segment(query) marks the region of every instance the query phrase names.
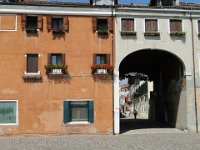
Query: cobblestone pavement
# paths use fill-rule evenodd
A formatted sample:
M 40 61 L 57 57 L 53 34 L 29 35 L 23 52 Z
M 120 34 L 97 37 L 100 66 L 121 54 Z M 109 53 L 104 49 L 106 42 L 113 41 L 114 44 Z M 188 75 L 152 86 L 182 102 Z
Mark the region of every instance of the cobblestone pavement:
M 200 150 L 200 134 L 173 133 L 157 134 L 158 133 L 153 134 L 147 133 L 149 134 L 143 134 L 121 135 L 74 135 L 52 136 L 30 136 L 0 137 L 0 150 Z

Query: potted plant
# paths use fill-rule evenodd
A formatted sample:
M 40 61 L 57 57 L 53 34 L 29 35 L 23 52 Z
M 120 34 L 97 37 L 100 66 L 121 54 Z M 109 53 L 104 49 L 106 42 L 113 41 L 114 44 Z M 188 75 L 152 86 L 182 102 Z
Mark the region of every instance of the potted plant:
M 109 64 L 93 64 L 91 67 L 93 75 L 94 74 L 106 74 L 114 72 L 113 71 L 113 66 Z
M 68 66 L 64 64 L 47 64 L 46 66 L 45 64 L 46 73 L 49 74 L 66 74 L 67 72 L 67 70 Z
M 53 33 L 58 34 L 63 34 L 64 32 L 64 31 L 63 27 L 55 27 L 51 29 Z

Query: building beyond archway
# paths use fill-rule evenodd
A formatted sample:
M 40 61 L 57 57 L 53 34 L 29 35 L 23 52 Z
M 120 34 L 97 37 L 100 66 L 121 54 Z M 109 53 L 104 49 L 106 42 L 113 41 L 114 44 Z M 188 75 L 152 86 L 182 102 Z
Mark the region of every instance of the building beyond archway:
M 119 71 L 119 76 L 122 77 L 126 74 L 130 72 L 137 72 L 142 73 L 148 75 L 150 81 L 154 81 L 154 90 L 151 95 L 150 99 L 149 119 L 167 124 L 171 126 L 176 128 L 185 129 L 187 125 L 186 116 L 187 109 L 186 98 L 185 92 L 184 65 L 180 59 L 176 56 L 168 52 L 160 50 L 153 50 L 148 49 L 144 50 L 140 50 L 130 54 L 124 58 L 120 64 Z

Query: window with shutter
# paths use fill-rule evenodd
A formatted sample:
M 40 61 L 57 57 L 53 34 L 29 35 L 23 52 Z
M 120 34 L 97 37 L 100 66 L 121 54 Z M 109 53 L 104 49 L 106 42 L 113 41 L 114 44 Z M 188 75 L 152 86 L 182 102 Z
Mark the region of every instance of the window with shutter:
M 36 16 L 26 16 L 26 32 L 30 32 L 34 33 L 37 32 L 38 22 L 38 17 Z
M 27 59 L 26 72 L 29 73 L 38 73 L 38 54 L 27 54 Z
M 88 122 L 92 123 L 94 122 L 94 118 L 93 101 L 64 101 L 64 123 L 73 122 Z
M 171 19 L 170 22 L 170 32 L 180 31 L 181 33 L 182 29 L 182 20 L 177 20 Z
M 17 111 L 18 113 L 17 109 L 18 109 L 17 105 L 17 101 L 15 100 L 0 100 L 0 124 L 4 125 L 5 124 L 15 124 L 13 125 L 17 124 L 18 120 L 17 122 L 17 114 L 18 116 Z
M 156 19 L 145 19 L 145 32 L 157 32 L 158 30 L 158 24 Z
M 64 18 L 52 18 L 52 32 L 55 33 L 64 33 L 64 27 L 69 28 L 67 27 L 68 23 L 67 25 L 67 20 L 65 20 L 66 22 L 65 21 L 66 25 L 67 26 L 64 26 L 63 19 Z
M 132 32 L 134 31 L 134 19 L 121 19 L 121 31 L 125 31 Z

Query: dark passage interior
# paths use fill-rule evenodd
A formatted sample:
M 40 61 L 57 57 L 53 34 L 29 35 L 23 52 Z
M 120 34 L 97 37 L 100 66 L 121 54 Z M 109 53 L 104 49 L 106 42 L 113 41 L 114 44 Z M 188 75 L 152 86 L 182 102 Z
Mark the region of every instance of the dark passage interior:
M 122 78 L 128 73 L 133 72 L 142 73 L 148 76 L 148 81 L 153 81 L 154 85 L 153 90 L 150 95 L 149 106 L 149 116 L 147 121 L 141 120 L 142 121 L 136 120 L 133 128 L 150 128 L 160 126 L 160 124 L 167 125 L 171 127 L 178 128 L 184 128 L 186 124 L 186 102 L 184 99 L 185 90 L 184 67 L 183 63 L 174 55 L 169 53 L 162 50 L 157 50 L 147 49 L 145 50 L 141 50 L 133 53 L 124 58 L 120 65 L 119 71 L 120 73 L 120 78 Z M 130 123 L 130 120 L 128 121 L 121 122 L 121 130 L 125 126 L 132 128 L 127 123 Z M 142 122 L 144 122 L 145 126 L 141 125 Z M 149 127 L 148 125 L 149 122 Z

